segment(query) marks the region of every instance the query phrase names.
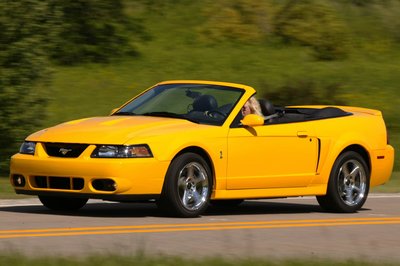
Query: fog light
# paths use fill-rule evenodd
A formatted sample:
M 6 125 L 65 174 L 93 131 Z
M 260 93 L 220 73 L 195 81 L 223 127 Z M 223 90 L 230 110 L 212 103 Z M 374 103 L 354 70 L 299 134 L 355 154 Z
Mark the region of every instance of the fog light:
M 115 181 L 111 179 L 97 179 L 93 181 L 92 180 L 92 185 L 94 189 L 102 191 L 116 191 L 117 189 L 117 185 Z
M 13 181 L 13 185 L 17 187 L 24 187 L 26 183 L 24 176 L 20 175 L 13 175 L 12 179 Z

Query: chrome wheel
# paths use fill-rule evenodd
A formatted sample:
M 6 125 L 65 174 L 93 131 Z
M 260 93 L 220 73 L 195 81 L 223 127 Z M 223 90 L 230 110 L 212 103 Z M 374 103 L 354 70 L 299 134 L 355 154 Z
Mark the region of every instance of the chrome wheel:
M 359 161 L 355 160 L 347 160 L 340 168 L 338 174 L 338 180 L 337 184 L 340 197 L 345 204 L 350 206 L 354 206 L 360 203 L 364 199 L 367 186 L 367 179 L 365 170 L 363 166 Z
M 369 186 L 370 174 L 368 165 L 365 158 L 355 151 L 346 151 L 339 155 L 332 168 L 328 183 L 327 191 L 326 195 L 317 196 L 317 200 L 321 207 L 329 211 L 352 213 L 358 211 L 364 204 L 367 198 L 369 191 Z
M 213 183 L 212 172 L 208 163 L 203 157 L 195 153 L 187 152 L 176 157 L 171 163 L 168 169 L 161 196 L 157 203 L 161 210 L 170 215 L 182 217 L 197 217 L 203 213 L 208 207 L 211 195 Z
M 209 185 L 207 171 L 200 163 L 196 162 L 190 162 L 183 167 L 178 176 L 178 190 L 179 198 L 184 208 L 188 210 L 193 211 L 200 209 L 203 205 L 207 203 L 209 192 Z

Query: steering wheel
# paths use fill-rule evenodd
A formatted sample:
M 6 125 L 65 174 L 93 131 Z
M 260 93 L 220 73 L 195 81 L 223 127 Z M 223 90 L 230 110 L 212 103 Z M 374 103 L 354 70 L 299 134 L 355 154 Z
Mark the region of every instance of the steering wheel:
M 224 118 L 228 115 L 227 114 L 222 112 L 218 110 L 209 110 L 211 111 L 207 111 L 206 110 L 205 115 L 212 118 L 216 118 L 217 119 L 221 117 Z

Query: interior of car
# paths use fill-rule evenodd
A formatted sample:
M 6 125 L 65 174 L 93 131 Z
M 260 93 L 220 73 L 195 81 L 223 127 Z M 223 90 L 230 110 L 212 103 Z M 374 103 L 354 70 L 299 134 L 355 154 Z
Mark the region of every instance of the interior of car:
M 339 117 L 345 116 L 352 115 L 352 113 L 347 112 L 337 107 L 332 107 L 330 106 L 322 108 L 301 108 L 281 107 L 275 106 L 269 101 L 264 99 L 260 99 L 259 101 L 262 112 L 264 116 L 265 124 L 274 124 L 285 123 L 298 122 Z

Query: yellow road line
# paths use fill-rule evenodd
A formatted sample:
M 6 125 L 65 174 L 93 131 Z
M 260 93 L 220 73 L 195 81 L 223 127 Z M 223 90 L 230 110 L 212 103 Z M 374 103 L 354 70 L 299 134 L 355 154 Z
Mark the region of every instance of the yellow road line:
M 300 223 L 313 223 L 332 222 L 336 222 L 369 221 L 395 221 L 400 220 L 400 217 L 388 217 L 386 218 L 353 218 L 331 219 L 305 220 L 285 220 L 265 221 L 243 222 L 225 222 L 211 223 L 189 224 L 163 224 L 143 225 L 121 226 L 104 226 L 94 227 L 72 228 L 60 228 L 38 229 L 31 229 L 9 230 L 0 230 L 0 234 L 24 233 L 33 232 L 51 232 L 74 231 L 111 230 L 126 229 L 137 229 L 164 228 L 173 227 L 171 228 L 180 227 L 199 227 L 210 226 L 249 225 L 281 224 Z
M 157 224 L 141 225 L 119 226 L 108 226 L 68 228 L 59 228 L 37 229 L 30 229 L 8 230 L 0 230 L 0 235 L 2 234 L 28 232 L 43 232 L 66 231 L 81 231 L 104 230 L 129 229 L 152 228 L 179 227 L 187 227 L 210 226 L 219 226 L 242 225 L 263 225 L 267 224 L 300 223 L 312 223 L 335 222 L 362 221 L 387 221 L 400 220 L 400 217 L 371 217 L 359 218 L 355 217 L 353 218 L 347 218 L 325 219 L 316 219 L 294 220 L 280 220 L 262 221 L 240 222 L 225 222 L 205 223 L 201 223 L 169 224 Z
M 34 237 L 67 236 L 90 235 L 104 235 L 117 234 L 140 233 L 180 232 L 189 231 L 204 231 L 227 230 L 250 229 L 292 228 L 305 227 L 338 226 L 361 225 L 373 225 L 396 224 L 400 224 L 400 217 L 388 217 L 386 218 L 354 218 L 332 219 L 306 220 L 285 220 L 265 221 L 243 222 L 230 222 L 210 223 L 188 224 L 164 224 L 144 225 L 122 226 L 85 227 L 81 228 L 62 228 L 7 230 L 0 230 L 0 239 L 11 238 Z

